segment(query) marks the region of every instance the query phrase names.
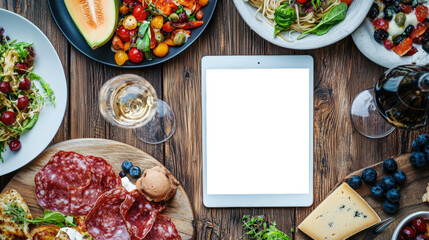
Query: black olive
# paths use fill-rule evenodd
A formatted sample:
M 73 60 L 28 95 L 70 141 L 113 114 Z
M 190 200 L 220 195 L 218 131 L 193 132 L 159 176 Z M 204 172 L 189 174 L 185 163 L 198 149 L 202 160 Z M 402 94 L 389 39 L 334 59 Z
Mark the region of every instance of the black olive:
M 395 37 L 391 40 L 394 40 L 392 41 L 394 45 L 398 45 L 399 44 L 408 37 L 404 36 L 406 35 L 400 34 L 402 35 L 399 35 Z
M 381 43 L 388 38 L 388 34 L 389 35 L 387 31 L 382 29 L 377 29 L 374 33 L 374 38 L 377 42 Z
M 404 33 L 403 34 L 408 37 L 412 32 L 414 30 L 414 26 L 412 25 L 408 25 L 405 29 Z
M 368 17 L 372 20 L 374 20 L 378 16 L 380 11 L 379 10 L 379 5 L 375 3 L 374 3 L 371 8 L 369 12 L 368 13 Z
M 428 53 L 429 53 L 429 45 L 427 44 L 424 44 L 422 47 L 424 48 L 422 49 Z
M 385 20 L 391 21 L 396 12 L 394 8 L 394 6 L 388 6 L 390 7 L 386 7 L 383 11 L 384 15 L 384 19 L 387 19 Z
M 429 38 L 424 38 L 421 43 L 423 45 L 425 45 L 429 43 Z
M 401 0 L 401 3 L 407 4 L 411 4 L 412 2 L 412 0 Z

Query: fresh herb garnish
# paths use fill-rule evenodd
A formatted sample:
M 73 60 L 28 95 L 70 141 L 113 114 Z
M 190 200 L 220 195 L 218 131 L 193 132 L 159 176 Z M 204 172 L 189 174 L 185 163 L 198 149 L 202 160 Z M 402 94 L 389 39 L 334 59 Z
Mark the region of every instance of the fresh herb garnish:
M 295 12 L 294 7 L 292 6 L 287 2 L 285 2 L 276 9 L 275 8 L 274 19 L 275 23 L 274 32 L 274 36 L 275 36 L 280 32 L 283 30 L 288 28 L 297 20 Z
M 332 8 L 328 13 L 323 16 L 320 22 L 316 26 L 309 30 L 301 34 L 297 39 L 299 40 L 303 38 L 308 34 L 313 33 L 318 35 L 318 36 L 326 34 L 332 27 L 338 24 L 344 20 L 346 16 L 347 11 L 347 7 L 348 8 L 346 3 L 343 2 L 338 5 Z
M 276 222 L 274 222 L 270 225 L 265 221 L 263 217 L 259 216 L 255 217 L 251 217 L 246 215 L 242 217 L 243 226 L 247 239 L 254 240 L 291 240 L 285 233 L 281 231 L 276 228 Z
M 22 208 L 17 205 L 17 203 L 6 203 L 6 209 L 4 210 L 4 214 L 10 216 L 16 223 L 25 224 L 27 223 L 38 224 L 44 223 L 56 225 L 60 227 L 64 227 L 77 226 L 77 222 L 75 218 L 71 216 L 65 216 L 59 212 L 44 210 L 44 214 L 42 218 L 38 217 L 33 219 L 28 219 L 27 217 L 28 213 Z

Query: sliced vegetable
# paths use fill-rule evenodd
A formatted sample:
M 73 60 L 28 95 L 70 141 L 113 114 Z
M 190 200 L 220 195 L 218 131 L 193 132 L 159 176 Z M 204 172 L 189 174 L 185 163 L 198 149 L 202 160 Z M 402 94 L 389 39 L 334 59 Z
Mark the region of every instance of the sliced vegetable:
M 413 42 L 411 38 L 406 38 L 406 39 L 396 46 L 392 48 L 395 53 L 400 56 L 404 56 L 406 54 L 411 50 L 413 46 L 412 47 Z
M 129 58 L 127 54 L 124 50 L 120 50 L 116 52 L 114 57 L 116 64 L 119 64 L 117 65 L 122 66 Z
M 167 55 L 169 50 L 169 48 L 167 44 L 165 43 L 160 43 L 153 51 L 154 55 L 158 57 L 163 57 Z

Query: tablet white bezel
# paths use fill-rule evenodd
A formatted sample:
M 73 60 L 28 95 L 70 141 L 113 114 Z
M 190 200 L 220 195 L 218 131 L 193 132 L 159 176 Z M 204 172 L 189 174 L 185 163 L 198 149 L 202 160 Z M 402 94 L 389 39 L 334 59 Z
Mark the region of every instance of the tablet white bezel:
M 306 207 L 312 205 L 313 201 L 313 95 L 314 91 L 313 86 L 313 78 L 314 62 L 312 57 L 307 55 L 302 55 L 298 56 L 207 56 L 202 58 L 202 83 L 201 87 L 202 95 L 202 117 L 203 153 L 203 202 L 206 207 L 214 208 L 223 207 Z M 206 69 L 272 69 L 274 68 L 304 68 L 309 69 L 309 117 L 309 170 L 309 189 L 308 194 L 260 194 L 220 195 L 211 195 L 207 193 L 207 174 L 206 117 Z

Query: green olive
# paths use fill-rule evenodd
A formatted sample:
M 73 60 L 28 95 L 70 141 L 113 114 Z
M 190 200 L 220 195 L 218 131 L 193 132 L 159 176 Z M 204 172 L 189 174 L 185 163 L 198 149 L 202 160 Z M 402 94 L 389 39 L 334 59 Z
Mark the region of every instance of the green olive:
M 179 15 L 177 13 L 173 13 L 169 15 L 169 16 L 171 20 L 171 21 L 176 22 L 179 20 Z
M 187 39 L 186 36 L 186 34 L 181 32 L 179 33 L 177 33 L 173 40 L 174 44 L 178 46 L 179 45 L 181 45 L 185 43 Z
M 155 32 L 155 38 L 157 43 L 159 43 L 163 41 L 164 40 L 164 36 L 159 32 Z
M 405 23 L 406 17 L 405 13 L 401 12 L 397 14 L 396 13 L 395 20 L 396 24 L 400 27 L 403 27 Z

